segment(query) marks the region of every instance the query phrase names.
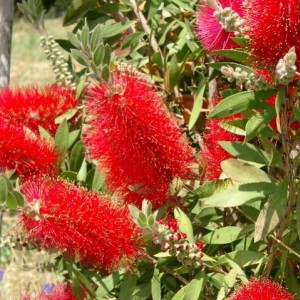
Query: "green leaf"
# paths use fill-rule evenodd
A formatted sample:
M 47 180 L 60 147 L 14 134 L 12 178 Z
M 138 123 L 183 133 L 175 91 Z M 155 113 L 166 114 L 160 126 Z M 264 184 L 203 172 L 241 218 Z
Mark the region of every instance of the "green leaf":
M 87 49 L 89 46 L 89 32 L 90 34 L 89 27 L 86 25 L 84 25 L 81 32 L 81 41 L 83 48 L 83 49 Z
M 209 197 L 202 199 L 202 201 L 205 201 L 205 204 L 211 207 L 218 207 L 222 208 L 240 206 L 252 202 L 259 200 L 263 200 L 264 199 L 275 192 L 276 187 L 276 183 L 262 182 L 257 182 L 253 183 L 243 184 L 237 186 L 231 187 L 216 193 Z
M 155 300 L 161 300 L 161 288 L 160 277 L 161 279 L 160 271 L 156 268 L 154 268 L 154 272 L 153 276 L 151 280 L 151 289 L 152 299 Z
M 66 14 L 63 21 L 63 26 L 68 26 L 74 23 L 79 19 L 85 16 L 88 11 L 93 10 L 98 7 L 98 1 L 96 0 L 73 0 L 71 4 L 69 5 L 68 6 Z
M 92 185 L 92 189 L 96 191 L 100 191 L 102 188 L 104 184 L 105 178 L 97 169 L 96 167 L 93 180 Z
M 224 173 L 230 178 L 235 181 L 239 183 L 265 182 L 275 182 L 275 179 L 262 170 L 255 167 L 245 162 L 234 159 L 228 159 L 221 162 L 221 167 Z
M 224 50 L 215 50 L 214 53 L 216 53 L 216 54 L 233 60 L 237 62 L 243 63 L 244 62 L 249 58 L 249 54 L 244 52 L 240 50 L 232 49 L 228 49 Z
M 72 181 L 76 181 L 77 177 L 77 173 L 76 172 L 68 171 L 64 171 L 66 172 L 62 172 L 60 175 L 61 178 L 66 179 Z
M 103 42 L 102 35 L 102 31 L 101 26 L 99 23 L 94 29 L 91 35 L 90 43 L 91 49 L 93 52 L 97 48 L 99 44 Z
M 14 191 L 13 194 L 15 197 L 17 201 L 18 206 L 23 207 L 24 207 L 24 204 L 25 202 L 23 197 L 22 194 L 17 191 Z
M 69 131 L 68 124 L 66 119 L 64 119 L 59 126 L 55 135 L 55 143 L 57 147 L 57 148 L 62 155 L 62 159 L 64 159 L 64 156 L 68 148 L 69 144 Z
M 83 159 L 82 164 L 79 171 L 77 175 L 77 180 L 83 182 L 85 182 L 87 175 L 87 163 L 85 159 Z
M 131 276 L 126 276 L 121 284 L 120 289 L 119 299 L 122 300 L 128 300 L 132 299 L 133 292 L 135 288 L 137 282 L 137 278 L 136 275 L 132 274 Z
M 73 271 L 75 275 L 83 286 L 84 286 L 86 290 L 93 299 L 97 296 L 96 295 L 94 289 L 91 282 L 88 279 L 83 273 L 79 271 L 74 268 L 72 268 Z
M 275 102 L 276 118 L 276 124 L 278 132 L 282 133 L 281 132 L 280 115 L 281 108 L 284 101 L 285 96 L 286 92 L 286 86 L 281 86 L 277 94 Z
M 195 242 L 194 240 L 193 229 L 192 224 L 188 216 L 178 207 L 176 207 L 174 211 L 174 216 L 175 218 L 178 222 L 180 231 L 187 234 L 187 239 L 190 243 L 194 243 Z
M 143 37 L 146 34 L 143 32 L 134 32 L 126 37 L 126 39 L 122 42 L 121 49 L 124 49 L 128 47 L 132 47 L 136 45 Z
M 93 61 L 97 67 L 102 64 L 104 56 L 104 46 L 103 44 L 99 44 L 96 49 L 93 55 Z
M 130 21 L 123 23 L 119 23 L 104 25 L 102 28 L 102 36 L 103 38 L 107 38 L 115 36 L 124 32 L 129 28 L 135 25 L 136 21 Z
M 47 130 L 40 126 L 38 126 L 39 132 L 41 136 L 45 138 L 45 139 L 50 141 L 54 141 L 53 137 L 51 135 Z
M 300 194 L 298 191 L 297 196 L 296 211 L 296 221 L 297 231 L 299 239 L 300 239 Z
M 191 282 L 179 290 L 172 299 L 173 300 L 198 300 L 201 293 L 204 287 L 205 281 L 206 281 L 206 277 L 204 271 L 200 271 Z
M 129 211 L 133 219 L 136 220 L 138 219 L 140 212 L 140 211 L 136 206 L 132 205 L 128 205 Z
M 8 189 L 7 184 L 5 178 L 1 176 L 0 179 L 0 203 L 1 203 L 5 202 L 8 195 Z
M 83 143 L 82 141 L 78 141 L 72 149 L 70 156 L 70 170 L 73 171 L 78 172 L 81 166 L 84 156 L 84 148 Z
M 109 66 L 111 61 L 111 49 L 109 45 L 107 44 L 106 43 L 104 50 L 103 64 L 105 67 L 105 65 Z
M 75 109 L 70 109 L 63 114 L 61 115 L 56 118 L 55 119 L 55 124 L 60 124 L 64 119 L 69 120 L 73 118 L 77 112 L 78 111 L 75 107 Z
M 71 49 L 71 53 L 75 60 L 79 63 L 84 66 L 89 67 L 90 63 L 90 61 L 87 55 L 84 53 L 76 49 Z
M 269 98 L 270 96 L 274 94 L 274 90 L 268 90 L 266 91 L 247 91 L 238 93 L 230 96 L 226 98 L 217 105 L 209 115 L 209 118 L 213 119 L 216 118 L 220 118 L 233 115 L 244 111 L 248 109 L 266 109 L 271 107 L 266 102 L 265 104 L 265 99 Z
M 86 81 L 87 77 L 85 73 L 83 76 L 81 76 L 78 84 L 76 88 L 76 99 L 80 99 L 81 96 L 86 84 Z
M 250 266 L 255 265 L 259 263 L 266 257 L 264 253 L 256 252 L 257 251 L 241 250 L 237 250 L 239 251 L 234 251 L 227 254 L 230 258 L 234 261 L 242 268 L 244 268 Z M 221 261 L 222 257 L 222 255 L 220 258 Z
M 101 75 L 103 80 L 107 82 L 109 81 L 110 77 L 110 71 L 108 65 L 104 65 L 103 69 L 102 67 Z
M 233 226 L 225 226 L 227 227 L 220 228 L 203 236 L 201 240 L 205 244 L 220 244 L 218 245 L 231 243 L 243 237 L 242 230 L 242 228 Z
M 269 233 L 274 230 L 283 218 L 285 213 L 287 203 L 288 191 L 288 187 L 289 181 L 286 177 L 278 186 L 278 187 L 274 193 L 267 202 L 266 202 L 257 219 L 255 225 L 254 241 L 257 242 L 265 237 Z
M 249 38 L 241 37 L 232 37 L 231 39 L 236 43 L 241 46 L 244 47 L 248 46 L 250 41 Z
M 79 128 L 78 130 L 71 131 L 69 134 L 69 138 L 68 149 L 72 146 L 79 136 L 80 132 Z
M 257 136 L 262 130 L 266 128 L 272 119 L 276 116 L 276 112 L 274 107 L 269 107 L 271 108 L 266 109 L 260 113 L 257 114 L 250 118 L 246 125 L 245 129 L 246 133 L 245 141 L 249 141 Z M 274 135 L 273 131 L 270 130 L 270 136 Z
M 79 40 L 75 34 L 71 32 L 69 32 L 67 33 L 68 37 L 69 40 L 72 45 L 79 49 L 81 48 L 81 44 Z
M 178 74 L 178 63 L 176 54 L 174 54 L 171 59 L 167 67 L 166 73 L 167 79 L 166 89 L 170 92 L 172 92 L 175 86 L 177 85 L 180 78 L 180 74 Z
M 14 210 L 17 208 L 18 204 L 18 203 L 17 199 L 13 193 L 9 192 L 6 198 L 6 204 L 9 209 Z
M 197 91 L 195 96 L 195 100 L 193 106 L 193 107 L 190 118 L 188 127 L 190 131 L 193 128 L 196 123 L 201 111 L 203 103 L 203 98 L 207 81 L 206 77 L 203 77 L 200 83 Z
M 257 147 L 253 145 L 248 143 L 232 142 L 228 142 L 222 141 L 224 142 L 219 142 L 222 148 L 233 156 L 237 158 L 242 160 L 255 162 L 260 164 L 269 166 L 271 162 L 269 155 L 264 151 Z

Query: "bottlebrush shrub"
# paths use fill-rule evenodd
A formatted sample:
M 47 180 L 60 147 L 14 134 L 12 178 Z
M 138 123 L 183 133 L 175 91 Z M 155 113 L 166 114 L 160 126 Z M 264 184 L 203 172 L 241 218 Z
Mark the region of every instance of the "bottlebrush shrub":
M 113 70 L 113 84 L 102 82 L 89 89 L 85 103 L 87 128 L 84 132 L 83 137 L 91 158 L 98 161 L 107 174 L 106 182 L 111 191 L 119 191 L 125 201 L 140 206 L 143 199 L 149 199 L 155 208 L 169 200 L 169 185 L 174 177 L 189 178 L 192 172 L 191 166 L 195 161 L 191 150 L 176 122 L 166 110 L 160 96 L 147 80 L 137 72 L 127 67 L 121 67 Z
M 236 116 L 220 119 L 216 119 L 208 120 L 206 124 L 206 130 L 203 137 L 204 144 L 205 148 L 200 153 L 204 174 L 205 179 L 212 180 L 220 179 L 219 178 L 222 172 L 221 166 L 221 162 L 228 159 L 233 157 L 220 146 L 219 142 L 224 141 L 242 141 L 243 137 L 239 136 L 228 131 L 220 127 L 220 123 L 226 121 L 236 119 Z
M 128 209 L 118 203 L 114 203 L 108 198 L 101 195 L 76 186 L 66 181 L 60 179 L 42 178 L 27 182 L 22 188 L 28 207 L 21 216 L 21 222 L 25 231 L 28 235 L 28 238 L 41 246 L 41 248 L 51 251 L 60 251 L 70 259 L 78 258 L 82 265 L 93 266 L 108 272 L 113 270 L 118 267 L 130 267 L 134 259 L 138 257 L 140 241 L 139 235 L 139 231 L 129 216 Z
M 48 86 L 38 87 L 34 86 L 25 88 L 17 88 L 14 90 L 8 88 L 0 91 L 0 109 L 3 113 L 12 117 L 22 122 L 26 126 L 36 133 L 38 132 L 38 126 L 41 126 L 52 134 L 54 134 L 58 126 L 55 123 L 55 118 L 63 114 L 69 110 L 76 107 L 78 103 L 72 90 L 68 88 L 57 86 L 58 85 L 52 86 Z
M 21 299 L 22 300 L 29 300 L 33 299 L 38 300 L 78 300 L 78 298 L 74 295 L 72 287 L 72 286 L 69 285 L 59 284 L 55 286 L 51 292 L 42 291 L 39 295 L 32 298 L 28 295 L 23 295 Z M 82 300 L 86 299 L 87 295 L 84 293 L 81 297 Z
M 265 278 L 252 278 L 249 282 L 244 284 L 235 292 L 233 294 L 229 299 L 230 300 L 288 300 L 292 300 L 296 297 L 287 292 L 280 284 L 276 283 L 269 279 Z
M 275 66 L 282 57 L 288 52 L 291 47 L 295 46 L 296 52 L 298 59 L 296 64 L 298 68 L 300 65 L 299 56 L 300 58 L 300 39 L 299 35 L 300 27 L 300 4 L 298 0 L 287 1 L 285 0 L 269 0 L 265 1 L 255 0 L 249 0 L 244 2 L 246 26 L 248 28 L 247 33 L 251 39 L 250 47 L 253 58 L 256 64 L 266 68 Z
M 10 170 L 16 170 L 17 174 L 25 179 L 29 178 L 31 176 L 39 174 L 46 174 L 53 175 L 58 172 L 57 162 L 58 154 L 55 149 L 55 147 L 43 138 L 36 135 L 25 127 L 23 124 L 13 119 L 0 114 L 0 167 Z
M 206 0 L 200 0 L 199 6 L 196 15 L 196 33 L 200 41 L 206 50 L 210 51 L 233 48 L 237 48 L 238 46 L 231 38 L 235 36 L 234 32 L 225 30 L 214 14 L 215 9 L 210 6 Z M 243 17 L 242 0 L 219 0 L 217 5 L 221 5 L 223 8 L 230 7 L 241 17 Z

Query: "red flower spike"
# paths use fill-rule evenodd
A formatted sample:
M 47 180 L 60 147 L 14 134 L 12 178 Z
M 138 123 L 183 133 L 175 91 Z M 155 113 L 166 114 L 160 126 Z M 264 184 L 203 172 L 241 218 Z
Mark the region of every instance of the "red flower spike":
M 178 225 L 177 220 L 173 218 L 169 218 L 167 221 L 167 226 L 175 232 L 177 232 L 179 228 Z M 160 224 L 162 224 L 161 222 Z
M 234 37 L 234 33 L 225 31 L 222 26 L 219 22 L 214 15 L 215 10 L 208 5 L 207 1 L 203 0 L 200 0 L 199 6 L 196 15 L 196 33 L 201 43 L 203 44 L 204 48 L 210 51 L 226 49 L 235 48 L 240 47 L 230 38 Z M 219 4 L 224 8 L 226 7 L 230 7 L 242 17 L 243 15 L 242 4 L 243 0 L 218 0 Z
M 44 249 L 51 251 L 60 251 L 65 255 L 71 259 L 78 257 L 82 265 L 94 266 L 107 272 L 110 272 L 118 267 L 130 267 L 133 260 L 138 257 L 140 240 L 139 236 L 140 232 L 131 219 L 129 214 L 128 209 L 118 203 L 114 203 L 108 198 L 96 193 L 77 187 L 70 183 L 60 179 L 55 179 L 45 178 L 43 179 L 33 180 L 25 184 L 22 188 L 25 198 L 31 209 L 22 214 L 21 219 L 24 229 L 28 234 L 29 239 L 40 245 Z
M 159 95 L 156 91 L 144 77 L 131 69 L 125 68 L 112 70 L 114 81 L 113 86 L 103 82 L 89 89 L 85 105 L 88 125 L 83 137 L 91 158 L 100 162 L 100 166 L 107 174 L 106 182 L 110 190 L 119 192 L 125 201 L 140 206 L 143 199 L 149 199 L 155 208 L 169 201 L 169 186 L 174 177 L 189 178 L 191 171 L 191 165 L 195 162 L 192 152 L 182 134 L 175 121 L 166 110 Z
M 222 172 L 221 166 L 221 162 L 232 157 L 232 156 L 221 147 L 219 143 L 221 141 L 242 141 L 243 139 L 242 137 L 229 132 L 219 126 L 220 122 L 225 121 L 231 120 L 236 118 L 236 116 L 219 119 L 208 120 L 206 126 L 207 129 L 203 137 L 205 149 L 201 151 L 201 156 L 204 172 L 204 177 L 209 180 L 218 180 Z
M 299 0 L 268 0 L 264 1 L 256 0 L 247 0 L 244 5 L 245 7 L 245 15 L 246 25 L 248 29 L 247 33 L 251 39 L 250 47 L 254 62 L 258 65 L 267 68 L 270 66 L 275 67 L 280 59 L 288 52 L 291 47 L 295 46 L 298 59 L 297 60 L 297 66 L 300 67 L 300 38 L 299 34 L 300 30 L 300 4 Z
M 10 116 L 19 121 L 36 133 L 38 133 L 38 126 L 41 126 L 52 134 L 54 134 L 58 126 L 55 122 L 55 118 L 70 110 L 68 109 L 76 108 L 78 102 L 75 98 L 75 94 L 72 90 L 58 86 L 45 86 L 41 88 L 36 87 L 18 88 L 14 90 L 8 89 L 9 88 L 0 91 L 0 111 L 6 115 Z
M 54 147 L 47 141 L 31 132 L 22 125 L 13 119 L 6 118 L 3 114 L 0 114 L 0 167 L 12 170 L 16 169 L 16 173 L 20 176 L 24 178 L 39 174 L 49 174 L 53 175 L 57 173 L 58 170 L 57 165 L 57 160 L 58 156 Z
M 74 294 L 72 287 L 70 285 L 66 285 L 68 286 L 61 284 L 55 286 L 52 292 L 48 293 L 47 293 L 43 291 L 41 294 L 34 298 L 36 300 L 78 300 Z M 21 300 L 31 300 L 31 297 L 27 295 L 23 295 Z M 87 299 L 87 295 L 85 292 L 82 296 L 81 300 Z
M 296 297 L 290 294 L 279 284 L 274 282 L 269 279 L 265 278 L 252 278 L 248 283 L 242 284 L 240 288 L 235 292 L 232 295 L 228 300 L 292 300 Z

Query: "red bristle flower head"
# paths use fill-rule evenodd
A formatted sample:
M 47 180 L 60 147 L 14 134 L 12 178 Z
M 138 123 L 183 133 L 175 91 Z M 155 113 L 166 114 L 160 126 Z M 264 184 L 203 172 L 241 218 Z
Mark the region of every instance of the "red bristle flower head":
M 242 284 L 240 288 L 230 296 L 229 300 L 294 300 L 296 297 L 288 293 L 280 284 L 276 283 L 269 279 L 265 278 L 253 278 L 247 283 Z
M 112 71 L 113 78 L 113 85 L 103 82 L 89 89 L 85 105 L 87 116 L 87 128 L 82 136 L 91 157 L 100 163 L 100 168 L 107 173 L 106 182 L 111 191 L 118 191 L 126 202 L 136 203 L 139 207 L 143 199 L 149 199 L 154 207 L 158 207 L 169 200 L 169 186 L 174 177 L 186 178 L 191 176 L 191 166 L 195 161 L 191 150 L 176 122 L 166 110 L 160 96 L 147 80 L 139 73 L 127 67 L 120 67 Z
M 0 91 L 0 111 L 5 114 L 14 118 L 22 122 L 26 126 L 36 133 L 38 132 L 38 125 L 44 128 L 52 134 L 55 133 L 58 126 L 55 122 L 55 118 L 63 114 L 69 110 L 76 108 L 78 101 L 76 100 L 74 92 L 68 88 L 57 86 L 33 87 L 19 88 L 12 90 L 8 88 Z
M 18 123 L 16 120 L 5 117 L 3 114 L 0 114 L 0 167 L 10 170 L 15 170 L 18 175 L 26 179 L 31 176 L 39 174 L 46 174 L 53 175 L 58 172 L 57 162 L 58 156 L 54 146 L 40 136 L 37 136 L 23 125 L 22 123 Z
M 219 142 L 224 141 L 242 141 L 243 139 L 242 137 L 223 129 L 220 125 L 222 122 L 232 120 L 238 117 L 234 116 L 230 117 L 219 119 L 208 120 L 206 124 L 206 130 L 203 137 L 204 144 L 205 148 L 201 152 L 201 158 L 203 166 L 204 174 L 204 178 L 210 180 L 214 180 L 219 179 L 222 172 L 221 166 L 221 162 L 232 157 L 229 153 L 224 150 L 220 145 Z
M 218 8 L 224 8 L 229 7 L 241 17 L 243 16 L 242 4 L 243 0 L 220 0 L 216 1 L 200 0 L 199 6 L 196 15 L 196 34 L 201 42 L 205 49 L 209 51 L 220 50 L 224 49 L 237 48 L 238 46 L 231 38 L 235 36 L 233 31 L 227 31 L 217 19 L 215 13 Z M 215 7 L 210 7 L 213 3 Z
M 36 300 L 78 300 L 74 293 L 71 285 L 70 285 L 59 284 L 54 287 L 52 291 L 48 292 L 44 291 L 34 298 Z M 28 295 L 23 295 L 21 299 L 22 300 L 31 300 L 32 298 Z M 80 299 L 84 300 L 85 299 L 87 298 L 87 294 L 83 292 Z
M 130 267 L 133 260 L 139 256 L 140 234 L 139 230 L 131 219 L 127 208 L 102 195 L 83 189 L 63 180 L 59 179 L 43 178 L 45 179 L 35 179 L 26 183 L 22 188 L 22 190 L 29 208 L 21 215 L 21 222 L 25 231 L 28 235 L 28 238 L 48 251 L 61 251 L 68 259 L 78 258 L 82 265 L 93 266 L 103 270 L 109 272 L 119 267 Z
M 300 30 L 300 0 L 268 0 L 264 1 L 256 0 L 248 0 L 244 2 L 247 33 L 251 40 L 250 47 L 255 64 L 267 68 L 270 66 L 275 67 L 280 59 L 294 46 L 298 58 L 296 63 L 299 68 L 300 64 L 300 38 L 299 34 Z

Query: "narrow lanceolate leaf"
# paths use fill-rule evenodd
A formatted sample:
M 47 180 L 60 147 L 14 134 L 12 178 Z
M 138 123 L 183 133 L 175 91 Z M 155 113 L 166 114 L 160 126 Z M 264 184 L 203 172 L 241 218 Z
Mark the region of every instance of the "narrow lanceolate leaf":
M 200 271 L 191 282 L 179 290 L 172 299 L 173 300 L 198 300 L 201 293 L 204 287 L 204 286 L 206 279 L 204 271 Z
M 5 202 L 8 195 L 8 189 L 7 184 L 5 178 L 1 177 L 0 178 L 0 203 L 3 202 Z
M 280 112 L 282 104 L 283 104 L 286 91 L 286 86 L 281 86 L 277 94 L 275 102 L 276 118 L 276 124 L 278 132 L 281 133 L 280 115 Z
M 159 271 L 156 267 L 154 270 L 154 273 L 151 281 L 151 285 L 152 299 L 155 300 L 161 300 L 161 285 L 160 280 L 161 276 Z
M 80 51 L 75 49 L 71 49 L 71 53 L 75 60 L 81 64 L 82 65 L 87 67 L 91 64 L 90 63 L 89 59 L 87 55 Z
M 232 49 L 228 49 L 224 50 L 216 50 L 213 52 L 219 55 L 233 60 L 237 62 L 243 63 L 245 61 L 249 58 L 249 54 L 244 52 L 240 50 Z
M 276 184 L 267 182 L 255 182 L 253 183 L 243 184 L 236 186 L 231 187 L 216 193 L 209 197 L 202 199 L 205 203 L 207 205 L 211 207 L 218 207 L 222 208 L 240 206 L 244 204 L 260 200 L 266 199 L 269 195 L 273 194 L 276 189 Z
M 268 90 L 266 91 L 248 91 L 242 92 L 229 96 L 219 103 L 209 115 L 210 119 L 225 117 L 233 115 L 244 111 L 248 109 L 266 109 L 271 107 L 264 101 L 276 92 L 273 90 Z
M 262 239 L 269 233 L 275 229 L 280 222 L 284 216 L 286 208 L 287 203 L 288 187 L 288 178 L 285 178 L 283 181 L 274 192 L 274 193 L 266 203 L 261 211 L 255 224 L 255 229 L 254 238 L 255 242 L 256 242 Z
M 90 46 L 92 51 L 94 51 L 100 43 L 102 43 L 103 40 L 102 39 L 101 32 L 102 34 L 101 26 L 99 23 L 94 29 L 91 36 L 90 41 Z
M 189 122 L 189 130 L 191 130 L 194 126 L 196 123 L 201 111 L 203 103 L 203 97 L 207 81 L 208 80 L 204 77 L 201 81 L 198 88 L 197 92 L 195 96 L 195 99 Z
M 179 227 L 180 231 L 187 234 L 187 238 L 190 243 L 196 242 L 194 240 L 192 223 L 191 222 L 188 216 L 178 207 L 176 207 L 174 211 L 174 215 L 179 224 Z
M 223 141 L 225 142 L 219 142 L 222 148 L 235 157 L 242 160 L 253 162 L 264 165 L 270 165 L 271 161 L 271 158 L 266 152 L 259 148 L 253 145 L 248 143 L 232 142 L 227 142 Z
M 222 162 L 221 165 L 223 172 L 230 178 L 235 181 L 239 183 L 265 182 L 275 182 L 275 179 L 268 174 L 262 170 L 255 167 L 247 163 L 234 159 L 229 159 Z
M 6 199 L 6 204 L 9 209 L 14 210 L 17 208 L 18 204 L 18 202 L 14 194 L 10 192 L 9 192 Z
M 267 127 L 271 120 L 276 116 L 276 112 L 274 108 L 275 107 L 269 107 L 269 108 L 262 111 L 262 112 L 255 115 L 251 118 L 249 120 L 246 125 L 245 129 L 246 133 L 245 141 L 249 141 L 253 139 L 254 138 L 265 129 L 268 129 L 269 133 L 267 134 L 270 136 L 274 135 L 273 131 L 269 128 Z
M 233 226 L 229 226 L 221 228 L 215 230 L 215 231 L 209 233 L 202 237 L 202 242 L 205 244 L 226 244 L 231 243 L 243 237 L 242 230 L 242 228 Z

